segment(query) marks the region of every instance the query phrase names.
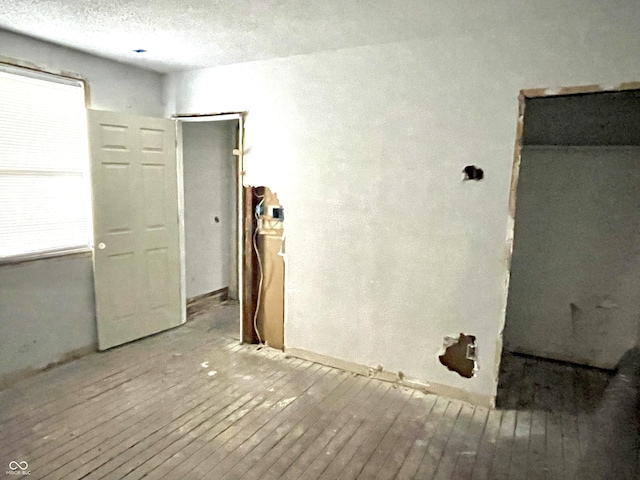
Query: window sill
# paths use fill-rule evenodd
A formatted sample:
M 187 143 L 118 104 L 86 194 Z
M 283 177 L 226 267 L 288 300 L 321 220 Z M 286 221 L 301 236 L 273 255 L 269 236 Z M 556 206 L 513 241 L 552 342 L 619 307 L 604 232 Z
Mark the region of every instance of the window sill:
M 93 249 L 89 247 L 82 247 L 75 249 L 43 253 L 39 253 L 0 259 L 0 266 L 8 266 L 46 260 L 78 258 L 91 257 Z

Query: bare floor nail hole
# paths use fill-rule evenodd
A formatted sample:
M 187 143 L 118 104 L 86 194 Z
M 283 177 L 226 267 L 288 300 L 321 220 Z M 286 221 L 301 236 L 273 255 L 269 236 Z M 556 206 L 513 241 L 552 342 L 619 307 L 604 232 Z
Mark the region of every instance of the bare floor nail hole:
M 463 168 L 463 172 L 465 176 L 464 180 L 474 180 L 478 181 L 483 179 L 484 173 L 482 169 L 477 167 L 474 165 L 470 165 Z

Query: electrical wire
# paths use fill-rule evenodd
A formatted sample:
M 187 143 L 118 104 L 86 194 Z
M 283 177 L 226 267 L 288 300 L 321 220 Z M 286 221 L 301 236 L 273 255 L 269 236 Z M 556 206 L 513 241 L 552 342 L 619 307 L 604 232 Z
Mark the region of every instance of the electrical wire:
M 253 324 L 255 333 L 258 336 L 259 344 L 263 346 L 263 342 L 259 333 L 257 326 L 257 317 L 259 309 L 260 303 L 262 286 L 263 282 L 263 268 L 261 259 L 257 247 L 256 240 L 258 232 L 258 226 L 256 225 L 253 236 L 253 245 L 256 256 L 258 260 L 260 275 L 258 290 L 258 295 L 256 304 L 256 308 L 254 314 L 254 319 Z M 262 198 L 261 199 L 254 214 L 256 220 L 260 220 L 259 219 L 258 211 L 264 202 L 265 200 L 264 195 L 258 198 Z

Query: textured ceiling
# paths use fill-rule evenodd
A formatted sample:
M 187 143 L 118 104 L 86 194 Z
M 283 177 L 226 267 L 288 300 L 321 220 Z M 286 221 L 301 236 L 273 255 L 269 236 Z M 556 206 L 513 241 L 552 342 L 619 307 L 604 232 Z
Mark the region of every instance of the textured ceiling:
M 426 0 L 383 1 L 379 0 L 130 0 L 0 0 L 0 28 L 160 72 L 165 72 L 267 59 L 379 43 L 399 41 L 428 35 L 446 23 L 447 18 L 429 22 L 433 14 L 433 2 L 430 16 Z M 146 49 L 147 53 L 135 54 L 133 49 Z

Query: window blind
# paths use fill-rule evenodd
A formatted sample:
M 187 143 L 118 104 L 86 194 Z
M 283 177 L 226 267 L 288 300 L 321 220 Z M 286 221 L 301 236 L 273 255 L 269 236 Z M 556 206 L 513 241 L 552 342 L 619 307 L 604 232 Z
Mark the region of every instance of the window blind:
M 0 65 L 0 259 L 44 256 L 87 249 L 91 241 L 91 218 L 87 116 L 82 82 Z

